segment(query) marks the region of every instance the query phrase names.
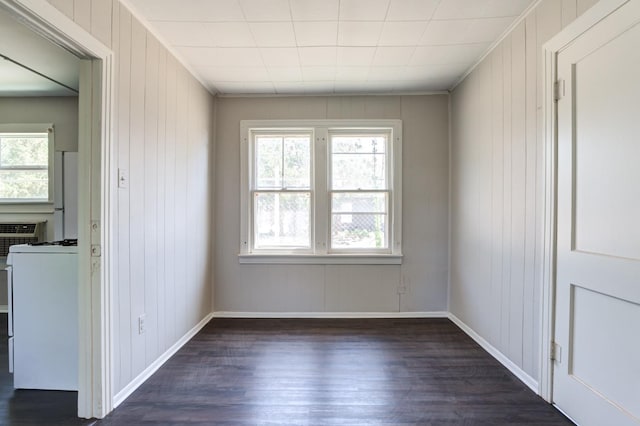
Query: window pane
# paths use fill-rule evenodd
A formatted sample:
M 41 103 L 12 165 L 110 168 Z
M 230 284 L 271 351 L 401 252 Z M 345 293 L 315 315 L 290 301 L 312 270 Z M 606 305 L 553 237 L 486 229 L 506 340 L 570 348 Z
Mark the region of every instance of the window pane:
M 48 170 L 0 170 L 0 198 L 9 199 L 48 199 Z
M 257 136 L 255 144 L 256 160 L 256 188 L 261 189 L 278 188 L 282 187 L 282 171 L 283 138 L 276 136 Z
M 48 135 L 44 133 L 36 134 L 6 135 L 0 136 L 0 166 L 4 167 L 21 166 L 34 167 L 32 166 L 48 167 L 48 158 L 49 154 L 48 145 Z
M 286 137 L 284 140 L 284 188 L 306 189 L 310 189 L 310 138 L 306 136 L 302 137 Z
M 387 209 L 387 193 L 334 193 L 332 196 L 332 213 L 349 213 L 353 212 L 366 213 L 386 213 Z
M 376 134 L 362 135 L 354 134 L 352 135 L 331 135 L 331 189 L 343 190 L 356 189 L 387 189 L 386 163 L 387 159 L 386 152 L 387 134 Z
M 382 214 L 332 214 L 331 235 L 331 249 L 384 249 L 388 247 L 387 240 L 387 236 L 386 215 Z
M 255 248 L 284 248 L 288 247 L 293 248 L 310 247 L 310 193 L 254 193 L 254 208 Z
M 341 136 L 333 135 L 331 139 L 332 143 L 332 153 L 355 153 L 384 154 L 386 151 L 386 137 L 382 135 L 353 135 Z
M 256 189 L 310 189 L 310 184 L 311 157 L 310 150 L 310 137 L 294 135 L 257 135 L 256 140 Z

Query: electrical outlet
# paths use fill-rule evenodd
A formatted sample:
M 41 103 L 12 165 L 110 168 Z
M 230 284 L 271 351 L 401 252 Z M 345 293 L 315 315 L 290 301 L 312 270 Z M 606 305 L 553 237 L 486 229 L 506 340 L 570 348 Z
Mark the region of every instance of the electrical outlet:
M 141 334 L 145 333 L 145 314 L 143 314 L 138 317 L 138 328 L 139 334 Z

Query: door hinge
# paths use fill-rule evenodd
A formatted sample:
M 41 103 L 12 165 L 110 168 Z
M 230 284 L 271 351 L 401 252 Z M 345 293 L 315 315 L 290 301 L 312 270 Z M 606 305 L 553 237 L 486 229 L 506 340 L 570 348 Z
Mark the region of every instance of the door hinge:
M 557 80 L 554 84 L 554 101 L 558 101 L 564 97 L 565 93 L 565 80 L 561 79 Z
M 551 342 L 550 354 L 550 358 L 552 361 L 556 361 L 557 363 L 561 363 L 562 361 L 562 348 L 559 344 L 555 342 Z

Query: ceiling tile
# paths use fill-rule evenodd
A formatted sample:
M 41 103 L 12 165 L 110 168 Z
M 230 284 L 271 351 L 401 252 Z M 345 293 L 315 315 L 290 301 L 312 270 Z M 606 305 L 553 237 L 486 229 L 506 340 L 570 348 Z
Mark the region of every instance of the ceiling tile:
M 421 80 L 445 77 L 456 79 L 465 72 L 467 68 L 466 64 L 443 64 L 441 65 L 433 65 L 414 67 L 405 67 L 404 79 L 408 80 Z
M 383 26 L 383 22 L 340 22 L 338 29 L 338 46 L 377 46 Z
M 386 16 L 389 4 L 389 0 L 340 0 L 340 12 L 339 19 L 342 21 L 383 21 Z
M 252 67 L 224 67 L 202 68 L 195 69 L 200 73 L 201 73 L 216 81 L 237 82 L 242 82 L 269 81 L 269 75 L 266 68 L 262 66 L 254 66 Z
M 373 65 L 381 67 L 400 67 L 408 64 L 412 58 L 416 47 L 378 47 L 374 56 Z
M 190 0 L 186 8 L 184 0 L 129 0 L 128 2 L 135 8 L 149 21 L 161 20 L 166 21 L 205 21 L 212 22 L 235 21 L 244 21 L 244 15 L 237 0 Z
M 513 18 L 486 18 L 482 19 L 446 20 L 430 22 L 420 41 L 420 45 L 436 45 L 455 44 L 472 43 L 491 42 L 497 39 L 513 21 Z
M 293 30 L 293 26 L 291 22 L 264 22 L 262 23 L 250 23 L 249 25 L 255 41 L 256 45 L 260 47 L 287 47 L 296 45 L 295 39 L 295 35 Z
M 490 44 L 488 43 L 478 43 L 474 44 L 467 44 L 440 46 L 421 46 L 417 47 L 410 62 L 410 66 L 418 66 L 434 64 L 460 63 L 470 65 L 486 51 Z
M 303 67 L 308 66 L 336 66 L 336 61 L 337 47 L 302 47 L 298 49 L 300 62 Z
M 382 31 L 379 42 L 379 45 L 384 46 L 412 46 L 417 45 L 426 29 L 428 22 L 426 21 L 416 21 L 414 22 L 385 22 Z
M 163 36 L 167 42 L 173 46 L 199 46 L 204 47 L 210 42 L 204 26 L 202 23 L 185 22 L 157 22 L 154 25 Z
M 332 22 L 294 22 L 296 42 L 298 46 L 332 46 L 336 44 L 337 40 L 338 23 L 336 21 Z
M 215 58 L 215 66 L 238 67 L 262 66 L 262 58 L 258 48 L 215 48 L 214 52 L 210 52 Z
M 338 47 L 337 52 L 337 66 L 356 67 L 367 67 L 371 65 L 376 51 L 376 47 Z
M 334 87 L 334 81 L 318 81 L 316 82 L 309 82 L 305 83 L 304 88 L 304 93 L 307 94 L 317 95 L 322 94 L 333 93 Z
M 425 20 L 430 20 L 440 0 L 391 0 L 386 19 L 388 21 L 402 21 Z
M 303 81 L 331 81 L 335 80 L 336 68 L 334 67 L 303 67 L 302 70 Z
M 337 21 L 339 16 L 339 0 L 290 0 L 291 15 L 294 21 Z
M 264 64 L 268 67 L 298 67 L 300 66 L 297 48 L 261 48 L 260 50 Z
M 238 0 L 243 11 L 246 21 L 253 22 L 291 21 L 291 17 L 288 0 Z
M 275 82 L 300 81 L 302 81 L 302 73 L 300 67 L 270 67 L 267 69 L 271 80 Z
M 378 81 L 397 80 L 402 79 L 406 71 L 406 67 L 397 66 L 399 67 L 372 67 L 370 71 L 368 76 L 368 80 L 373 81 Z
M 442 0 L 437 8 L 433 18 L 438 20 L 455 19 L 468 19 L 494 17 L 519 16 L 534 0 L 485 0 L 481 1 L 477 0 Z
M 370 68 L 368 67 L 340 67 L 336 69 L 336 81 L 364 81 L 368 78 Z

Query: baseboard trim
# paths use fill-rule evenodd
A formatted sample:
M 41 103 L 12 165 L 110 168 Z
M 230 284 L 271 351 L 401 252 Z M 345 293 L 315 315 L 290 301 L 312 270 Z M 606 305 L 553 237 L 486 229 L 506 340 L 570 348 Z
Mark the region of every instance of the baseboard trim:
M 537 381 L 514 363 L 500 351 L 492 345 L 461 320 L 450 312 L 448 315 L 449 319 L 453 322 L 486 351 L 504 366 L 528 387 L 537 394 L 539 394 L 539 386 Z
M 229 311 L 220 311 L 212 313 L 214 318 L 260 318 L 264 319 L 309 318 L 345 319 L 370 318 L 387 318 L 391 319 L 396 318 L 448 318 L 448 313 L 444 311 L 422 312 L 251 312 Z
M 0 313 L 8 313 L 8 305 L 0 305 Z
M 114 409 L 122 403 L 164 364 L 172 356 L 204 327 L 213 317 L 214 313 L 210 313 L 182 337 L 127 385 L 113 397 L 113 407 Z

